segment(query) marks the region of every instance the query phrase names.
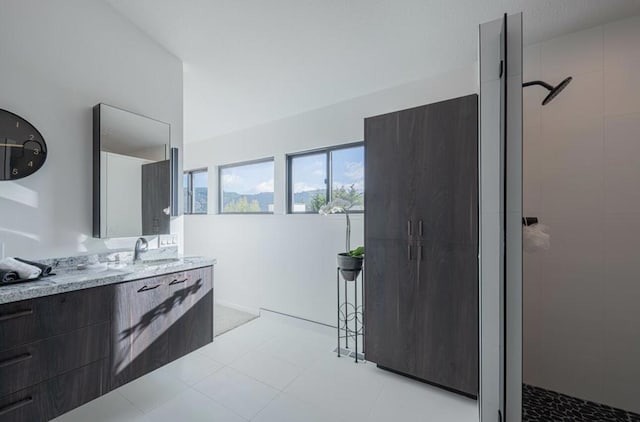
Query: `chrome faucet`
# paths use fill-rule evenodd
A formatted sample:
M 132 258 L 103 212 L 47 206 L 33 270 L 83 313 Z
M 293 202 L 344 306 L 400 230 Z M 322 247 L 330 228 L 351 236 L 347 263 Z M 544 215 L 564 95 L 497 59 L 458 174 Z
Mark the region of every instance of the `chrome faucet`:
M 134 250 L 134 255 L 133 259 L 134 263 L 140 260 L 140 257 L 141 253 L 146 252 L 148 249 L 148 242 L 145 238 L 141 237 L 141 238 L 137 239 Z

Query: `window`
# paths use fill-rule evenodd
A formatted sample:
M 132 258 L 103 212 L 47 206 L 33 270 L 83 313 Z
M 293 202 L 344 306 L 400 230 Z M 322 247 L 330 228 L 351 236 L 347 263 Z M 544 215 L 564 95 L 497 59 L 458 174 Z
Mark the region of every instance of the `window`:
M 288 213 L 317 213 L 321 206 L 334 199 L 341 198 L 349 201 L 352 205 L 351 212 L 364 212 L 364 143 L 357 143 L 304 153 L 288 155 Z
M 274 158 L 267 159 L 243 163 L 223 166 L 219 167 L 219 213 L 224 214 L 246 214 L 273 213 L 274 195 Z
M 208 197 L 208 173 L 207 169 L 198 169 L 200 170 L 185 171 L 183 177 L 184 205 L 184 214 L 206 214 L 208 209 L 207 205 Z

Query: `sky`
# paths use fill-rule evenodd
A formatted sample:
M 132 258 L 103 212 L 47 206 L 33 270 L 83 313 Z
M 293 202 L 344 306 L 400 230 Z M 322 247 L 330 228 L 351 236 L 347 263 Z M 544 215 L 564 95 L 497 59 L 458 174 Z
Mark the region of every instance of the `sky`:
M 360 146 L 352 148 L 336 150 L 332 152 L 332 161 L 333 183 L 334 187 L 344 186 L 348 187 L 353 184 L 357 190 L 364 191 L 364 147 Z M 292 167 L 292 181 L 294 185 L 294 192 L 301 192 L 321 189 L 325 189 L 326 167 L 326 153 L 320 153 L 320 154 L 305 156 L 294 159 Z
M 273 161 L 268 161 L 241 166 L 222 169 L 221 176 L 223 191 L 228 192 L 233 192 L 241 194 L 255 194 L 265 192 L 274 192 L 274 165 Z
M 265 192 L 274 192 L 274 163 L 270 161 L 238 167 L 223 169 L 221 175 L 224 192 L 235 192 L 241 194 L 253 194 Z M 332 151 L 333 171 L 333 187 L 344 186 L 348 187 L 353 184 L 357 190 L 364 191 L 364 146 L 360 146 L 351 148 Z M 294 158 L 292 169 L 292 178 L 295 192 L 311 191 L 325 188 L 326 168 L 326 153 L 322 153 Z

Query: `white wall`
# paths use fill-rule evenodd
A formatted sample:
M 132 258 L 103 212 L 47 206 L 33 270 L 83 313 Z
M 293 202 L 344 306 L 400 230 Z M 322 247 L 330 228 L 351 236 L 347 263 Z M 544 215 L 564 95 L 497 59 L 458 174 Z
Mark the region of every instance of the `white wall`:
M 551 229 L 552 245 L 550 250 L 534 254 L 525 253 L 524 334 L 524 382 L 640 413 L 640 70 L 640 17 L 635 17 L 554 39 L 525 48 L 525 80 L 541 79 L 555 84 L 567 76 L 575 77 L 570 85 L 546 107 L 539 106 L 546 91 L 539 87 L 525 88 L 524 93 L 524 203 L 525 215 L 536 216 Z
M 92 230 L 92 107 L 100 101 L 171 123 L 172 146 L 182 147 L 182 63 L 118 14 L 102 0 L 63 0 L 57 1 L 19 0 L 3 0 L 0 9 L 0 48 L 2 64 L 0 70 L 0 108 L 10 110 L 31 122 L 44 136 L 48 149 L 47 162 L 36 174 L 14 182 L 0 182 L 0 249 L 4 245 L 6 255 L 16 255 L 28 258 L 51 257 L 99 251 L 119 247 L 133 247 L 133 239 L 105 241 L 91 238 Z M 176 219 L 172 224 L 172 231 L 181 236 L 183 219 Z
M 343 249 L 345 221 L 343 215 L 324 216 L 316 215 L 286 215 L 285 154 L 327 146 L 363 140 L 364 117 L 383 113 L 477 92 L 477 70 L 474 65 L 433 79 L 415 82 L 267 124 L 205 141 L 187 144 L 185 148 L 185 169 L 209 167 L 210 212 L 217 209 L 217 165 L 275 156 L 275 215 L 221 215 L 185 216 L 185 253 L 217 257 L 216 278 L 216 300 L 255 311 L 261 307 L 329 324 L 335 324 L 336 312 L 336 253 Z M 363 215 L 355 215 L 353 219 L 352 238 L 351 243 L 354 247 L 363 243 Z

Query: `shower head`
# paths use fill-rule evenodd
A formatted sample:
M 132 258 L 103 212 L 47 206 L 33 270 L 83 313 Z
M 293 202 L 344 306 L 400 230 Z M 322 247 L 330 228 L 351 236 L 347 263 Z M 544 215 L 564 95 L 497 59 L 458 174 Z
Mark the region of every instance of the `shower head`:
M 545 87 L 549 91 L 548 95 L 543 99 L 542 104 L 543 106 L 547 104 L 553 100 L 572 80 L 571 75 L 562 81 L 557 85 L 555 87 L 543 81 L 534 81 L 523 83 L 523 87 L 526 87 L 534 85 L 539 85 Z

